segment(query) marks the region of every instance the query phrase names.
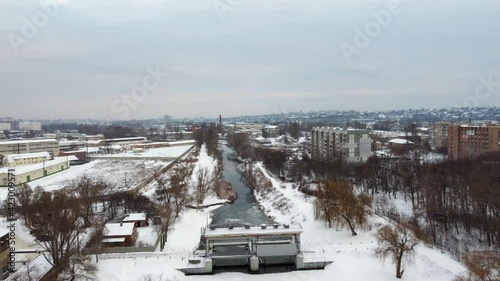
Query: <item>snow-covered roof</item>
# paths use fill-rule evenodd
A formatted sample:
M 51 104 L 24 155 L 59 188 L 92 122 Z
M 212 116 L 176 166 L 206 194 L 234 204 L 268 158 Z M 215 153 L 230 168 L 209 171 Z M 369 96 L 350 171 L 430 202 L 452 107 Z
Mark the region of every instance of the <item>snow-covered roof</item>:
M 122 138 L 106 139 L 102 141 L 106 141 L 115 142 L 130 141 L 137 141 L 141 140 L 144 141 L 148 139 L 145 137 L 129 137 L 127 138 Z
M 6 157 L 8 162 L 11 163 L 15 162 L 17 160 L 29 158 L 38 158 L 43 157 L 47 159 L 48 161 L 51 158 L 49 153 L 47 152 L 40 152 L 36 153 L 31 153 L 19 154 L 15 154 L 7 155 Z
M 302 228 L 295 226 L 291 226 L 288 228 L 281 226 L 275 229 L 272 225 L 268 225 L 265 230 L 260 227 L 250 227 L 250 230 L 243 227 L 236 227 L 232 229 L 226 228 L 217 228 L 214 230 L 207 229 L 205 233 L 205 237 L 209 238 L 232 237 L 248 236 L 252 235 L 265 236 L 288 235 L 296 234 L 300 234 L 303 232 Z
M 84 148 L 81 148 L 77 151 L 83 152 L 81 151 L 86 152 L 99 152 L 99 147 L 88 147 Z
M 389 143 L 398 144 L 414 144 L 414 143 L 405 139 L 397 138 L 389 140 Z
M 195 140 L 185 140 L 183 141 L 177 141 L 169 142 L 167 143 L 171 145 L 182 144 L 191 144 L 195 143 Z
M 83 141 L 77 141 L 71 140 L 73 141 L 59 141 L 59 145 L 62 146 L 81 145 L 83 145 L 86 143 Z
M 64 156 L 62 157 L 56 157 L 52 160 L 30 165 L 13 167 L 7 167 L 0 169 L 0 173 L 7 173 L 10 169 L 14 170 L 13 174 L 18 175 L 27 173 L 38 170 L 43 169 L 43 167 L 49 167 L 54 165 L 58 165 L 66 162 L 70 160 L 71 159 L 68 158 L 72 156 Z
M 4 141 L 0 142 L 0 145 L 19 144 L 35 143 L 52 142 L 59 142 L 55 139 L 26 139 L 22 140 L 18 140 Z
M 134 221 L 141 221 L 146 220 L 146 213 L 133 213 L 125 216 L 125 218 L 121 221 L 125 222 Z
M 107 223 L 105 226 L 104 235 L 105 237 L 120 236 L 128 236 L 132 235 L 133 231 L 134 231 L 135 225 L 134 223 Z
M 115 238 L 106 238 L 101 241 L 104 243 L 118 243 L 126 241 L 124 237 L 117 237 Z
M 267 125 L 263 127 L 266 129 L 274 129 L 278 128 L 278 126 L 274 125 Z
M 73 155 L 69 155 L 71 156 L 66 156 L 67 160 L 72 161 L 80 160 L 75 156 Z

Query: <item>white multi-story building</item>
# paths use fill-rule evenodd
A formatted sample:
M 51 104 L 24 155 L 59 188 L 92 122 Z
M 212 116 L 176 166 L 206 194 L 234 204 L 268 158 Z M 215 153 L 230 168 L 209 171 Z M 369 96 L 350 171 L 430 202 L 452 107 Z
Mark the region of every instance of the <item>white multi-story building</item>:
M 42 126 L 41 122 L 34 122 L 31 121 L 27 122 L 20 122 L 19 125 L 19 130 L 22 131 L 40 131 L 42 130 Z
M 312 158 L 316 160 L 328 162 L 338 158 L 349 162 L 365 162 L 372 154 L 371 143 L 372 141 L 368 130 L 356 130 L 324 127 L 326 128 L 312 128 Z
M 11 130 L 11 124 L 9 123 L 0 123 L 0 132 L 2 132 L 6 130 Z
M 5 141 L 0 141 L 0 155 L 21 154 L 28 153 L 43 152 L 47 152 L 53 157 L 58 156 L 60 151 L 59 146 L 59 142 L 54 139 L 27 139 L 23 140 Z

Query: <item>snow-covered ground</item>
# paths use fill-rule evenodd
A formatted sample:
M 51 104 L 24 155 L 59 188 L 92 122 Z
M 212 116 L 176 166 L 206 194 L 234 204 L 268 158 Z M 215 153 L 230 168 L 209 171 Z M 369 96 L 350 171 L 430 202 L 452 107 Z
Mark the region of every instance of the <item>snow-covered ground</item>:
M 205 169 L 211 177 L 216 177 L 216 167 L 218 163 L 217 160 L 207 154 L 207 150 L 204 144 L 198 151 L 198 155 L 194 158 L 194 151 L 187 155 L 187 158 L 191 158 L 191 160 L 195 160 L 194 164 L 189 164 L 189 162 L 178 164 L 192 165 L 192 172 L 188 182 L 192 194 L 195 189 L 197 185 L 198 181 L 197 177 L 200 170 Z M 217 197 L 214 192 L 210 192 L 203 201 L 202 205 L 216 204 L 226 202 L 226 200 L 222 200 Z M 158 187 L 158 183 L 155 181 L 153 181 L 144 188 L 141 192 L 145 195 L 149 197 L 153 196 L 156 188 Z M 161 176 L 162 181 L 164 181 L 168 186 L 171 175 L 174 169 L 171 169 Z
M 137 241 L 136 242 L 136 246 L 142 245 L 143 246 L 153 246 L 156 242 L 158 238 L 158 234 L 157 231 L 153 225 L 149 225 L 151 226 L 144 227 L 140 227 L 136 228 L 138 233 Z
M 396 280 L 394 266 L 390 261 L 382 262 L 373 256 L 373 250 L 376 246 L 375 234 L 378 228 L 385 224 L 390 223 L 387 219 L 375 216 L 370 218 L 368 226 L 363 229 L 358 229 L 358 236 L 353 237 L 347 229 L 329 228 L 314 219 L 313 198 L 307 196 L 293 188 L 291 183 L 284 183 L 271 175 L 259 163 L 254 167 L 261 170 L 265 176 L 269 178 L 273 185 L 273 189 L 265 194 L 257 194 L 257 198 L 268 214 L 274 217 L 277 222 L 286 223 L 292 222 L 301 224 L 304 231 L 301 237 L 303 250 L 333 261 L 325 270 L 299 271 L 283 273 L 263 274 L 223 273 L 205 276 L 186 276 L 174 269 L 186 266 L 188 253 L 199 241 L 200 229 L 207 224 L 209 210 L 200 211 L 190 210 L 183 213 L 181 219 L 176 222 L 173 230 L 169 235 L 166 250 L 162 253 L 122 256 L 119 260 L 115 257 L 104 257 L 98 264 L 99 271 L 98 276 L 100 280 L 107 280 L 136 281 L 145 276 L 169 278 L 163 280 L 221 280 L 248 281 L 252 280 L 273 281 L 284 280 L 288 281 L 357 280 Z M 438 281 L 451 280 L 458 274 L 465 271 L 464 266 L 451 258 L 448 254 L 424 245 L 418 245 L 414 262 L 412 266 L 406 265 L 403 280 L 417 281 L 424 280 Z M 397 205 L 404 205 L 401 201 Z
M 171 157 L 176 158 L 180 156 L 190 148 L 191 148 L 191 145 L 186 145 L 182 146 L 168 147 L 155 148 L 149 149 L 141 153 L 133 153 L 132 151 L 128 151 L 120 153 L 114 154 L 103 154 L 98 156 L 122 158 L 123 157 L 129 158 L 130 157 Z
M 132 188 L 149 176 L 154 170 L 158 170 L 170 163 L 166 161 L 152 160 L 96 160 L 82 165 L 73 166 L 69 169 L 53 175 L 30 182 L 31 187 L 41 186 L 48 191 L 60 189 L 70 185 L 72 181 L 77 180 L 81 177 L 85 176 L 96 180 L 101 179 L 116 188 L 125 189 Z

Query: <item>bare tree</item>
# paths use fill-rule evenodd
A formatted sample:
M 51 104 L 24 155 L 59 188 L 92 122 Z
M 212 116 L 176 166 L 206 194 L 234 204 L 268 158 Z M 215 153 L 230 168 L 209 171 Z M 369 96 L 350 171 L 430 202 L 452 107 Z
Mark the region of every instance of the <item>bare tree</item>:
M 343 226 L 347 224 L 353 236 L 357 235 L 355 229 L 357 225 L 362 225 L 366 223 L 367 205 L 371 204 L 370 198 L 366 196 L 356 196 L 353 191 L 351 186 L 346 182 L 325 180 L 327 181 L 320 181 L 318 187 L 316 203 L 316 217 L 327 222 L 329 227 L 332 227 L 333 223 Z
M 26 185 L 28 184 L 24 184 L 17 188 L 17 191 L 16 196 L 19 202 L 22 207 L 19 210 L 20 214 L 25 221 L 26 226 L 31 224 L 31 219 L 29 215 L 31 212 L 30 208 L 31 208 L 32 201 L 33 191 L 30 186 Z
M 168 192 L 173 204 L 173 209 L 175 214 L 175 218 L 177 218 L 181 212 L 184 206 L 191 201 L 188 190 L 188 185 L 187 183 L 188 177 L 191 173 L 191 169 L 189 165 L 181 165 L 175 169 L 174 173 L 171 177 L 170 182 L 170 189 L 166 192 Z
M 38 244 L 47 252 L 49 256 L 44 255 L 48 262 L 55 267 L 63 266 L 68 260 L 71 255 L 75 253 L 78 248 L 77 242 L 79 229 L 81 222 L 81 208 L 76 204 L 77 200 L 65 190 L 57 191 L 53 193 L 36 190 L 30 213 L 32 223 L 27 226 L 33 233 L 36 236 Z
M 58 279 L 60 281 L 90 281 L 97 280 L 95 275 L 97 268 L 95 264 L 91 262 L 89 256 L 74 256 L 69 259 L 68 263 L 63 271 L 59 274 Z
M 32 263 L 32 259 L 31 261 L 27 262 L 24 268 L 21 269 L 9 276 L 9 279 L 15 281 L 32 281 L 39 280 L 41 276 L 42 277 L 37 266 L 36 265 Z
M 376 237 L 378 244 L 377 248 L 375 250 L 375 255 L 381 259 L 391 258 L 396 267 L 396 277 L 401 278 L 405 270 L 401 268 L 403 259 L 405 259 L 409 262 L 411 262 L 415 252 L 415 247 L 418 243 L 418 241 L 410 230 L 403 224 L 398 224 L 395 228 L 387 225 L 378 230 Z
M 162 251 L 167 240 L 168 238 L 168 234 L 171 230 L 174 223 L 176 219 L 176 215 L 172 208 L 170 204 L 166 202 L 165 202 L 159 206 L 157 212 L 161 217 L 161 221 L 160 225 L 158 225 L 156 229 L 158 234 L 162 237 L 161 246 Z
M 459 276 L 453 281 L 491 281 L 500 280 L 500 252 L 482 252 L 470 253 L 464 257 L 465 263 L 468 269 L 468 274 Z
M 199 168 L 196 175 L 197 180 L 195 192 L 195 200 L 197 204 L 201 204 L 204 200 L 211 190 L 213 190 L 214 179 L 214 175 L 213 174 L 209 172 L 207 168 Z

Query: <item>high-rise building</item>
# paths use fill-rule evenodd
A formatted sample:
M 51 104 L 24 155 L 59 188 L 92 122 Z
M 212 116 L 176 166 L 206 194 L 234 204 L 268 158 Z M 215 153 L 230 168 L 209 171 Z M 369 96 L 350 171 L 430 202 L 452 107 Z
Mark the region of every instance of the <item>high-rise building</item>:
M 11 124 L 9 123 L 0 123 L 0 132 L 2 132 L 6 130 L 8 131 L 11 130 Z
M 172 126 L 173 118 L 173 117 L 168 115 L 164 115 L 165 123 L 166 126 L 169 127 L 167 126 Z
M 448 158 L 451 160 L 455 160 L 468 157 L 475 157 L 481 154 L 495 152 L 500 152 L 500 125 L 473 126 L 469 125 L 450 125 L 448 128 Z
M 448 128 L 449 124 L 447 123 L 437 123 L 432 126 L 430 132 L 430 136 L 431 140 L 430 143 L 433 149 L 437 150 L 441 150 L 447 147 L 448 145 Z
M 371 138 L 368 130 L 357 130 L 333 128 L 312 128 L 312 158 L 316 160 L 327 162 L 336 159 L 342 159 L 348 162 L 364 162 L 372 155 L 371 142 Z

